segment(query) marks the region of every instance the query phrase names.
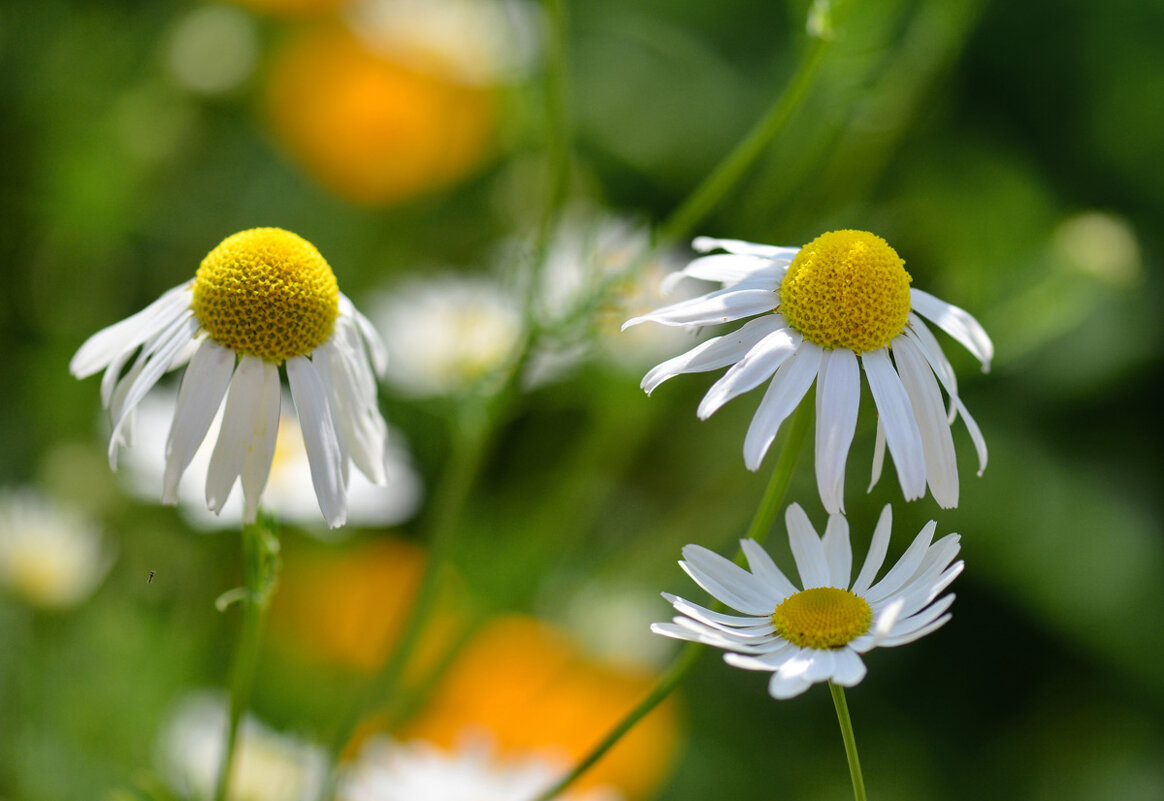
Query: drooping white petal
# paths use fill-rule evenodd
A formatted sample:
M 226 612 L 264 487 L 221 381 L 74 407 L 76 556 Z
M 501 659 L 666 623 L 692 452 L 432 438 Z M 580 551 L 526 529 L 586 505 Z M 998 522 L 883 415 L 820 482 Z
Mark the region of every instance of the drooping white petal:
M 801 342 L 801 337 L 788 329 L 781 329 L 770 334 L 755 345 L 717 381 L 711 387 L 702 400 L 697 410 L 697 416 L 701 419 L 706 419 L 728 401 L 754 388 L 770 377 L 782 363 L 794 353 Z
M 778 597 L 778 603 L 799 591 L 777 566 L 767 552 L 756 541 L 749 539 L 741 539 L 740 544 L 743 552 L 754 575 L 770 587 L 771 592 Z
M 867 669 L 859 654 L 850 648 L 840 648 L 835 651 L 835 662 L 832 675 L 830 679 L 834 684 L 846 687 L 857 686 L 866 674 Z
M 935 631 L 945 625 L 953 616 L 949 614 L 945 614 L 925 627 L 907 634 L 899 635 L 893 635 L 887 638 L 879 644 L 883 647 L 895 647 L 907 644 L 915 641 Z
M 759 341 L 773 332 L 787 327 L 784 319 L 778 314 L 766 314 L 747 322 L 736 331 L 710 339 L 682 354 L 657 365 L 644 376 L 641 385 L 648 395 L 663 382 L 676 375 L 713 370 L 736 363 Z
M 647 314 L 630 319 L 623 324 L 623 329 L 648 321 L 670 326 L 702 326 L 717 325 L 771 311 L 775 308 L 778 302 L 776 294 L 770 289 L 753 287 L 743 284 L 655 310 Z
M 836 666 L 835 652 L 831 649 L 810 649 L 806 648 L 803 653 L 810 656 L 807 666 L 803 674 L 805 678 L 814 683 L 826 681 L 832 677 Z
M 892 456 L 902 490 L 906 500 L 913 500 L 924 496 L 926 488 L 926 468 L 921 436 L 909 398 L 898 374 L 890 360 L 887 349 L 882 348 L 861 354 L 871 392 L 885 432 L 888 449 Z
M 701 236 L 695 239 L 692 244 L 693 249 L 699 252 L 707 252 L 717 249 L 721 249 L 733 254 L 762 257 L 772 259 L 785 259 L 789 261 L 793 260 L 801 248 L 775 246 L 749 242 L 742 240 L 717 238 Z
M 887 503 L 883 508 L 873 533 L 869 550 L 860 572 L 851 589 L 854 594 L 864 598 L 874 580 L 884 561 L 888 548 L 892 525 L 892 507 Z
M 111 419 L 113 426 L 108 455 L 111 467 L 116 468 L 118 443 L 121 439 L 122 428 L 128 420 L 127 416 L 170 367 L 175 356 L 196 335 L 199 325 L 190 312 L 185 312 L 160 341 L 156 351 L 149 355 L 139 356 L 139 364 L 131 383 L 122 382 L 114 394 L 116 410 L 111 405 Z M 124 385 L 126 391 L 120 393 Z M 148 361 L 141 360 L 148 357 Z
M 661 595 L 678 611 L 710 626 L 720 628 L 724 630 L 736 630 L 766 626 L 770 631 L 772 627 L 771 616 L 748 616 L 730 615 L 708 609 L 678 596 L 665 592 Z
M 957 412 L 963 419 L 976 450 L 979 462 L 979 468 L 976 475 L 981 476 L 985 470 L 988 455 L 986 443 L 980 429 L 959 397 L 955 395 L 951 400 Z
M 379 332 L 366 316 L 362 314 L 344 294 L 340 292 L 340 309 L 341 315 L 347 316 L 354 320 L 363 340 L 367 347 L 373 369 L 377 375 L 384 375 L 388 362 L 388 351 L 385 343 Z
M 843 492 L 846 461 L 856 429 L 860 394 L 860 368 L 854 353 L 846 348 L 838 348 L 823 354 L 816 391 L 816 408 L 815 469 L 818 486 L 823 505 L 830 514 L 844 512 Z
M 911 311 L 904 335 L 916 343 L 948 395 L 954 396 L 958 394 L 956 374 L 941 348 L 936 338 L 922 319 Z M 951 421 L 954 409 L 950 407 Z
M 901 381 L 909 397 L 921 437 L 925 462 L 926 479 L 933 496 L 941 508 L 953 508 L 957 506 L 959 494 L 958 472 L 953 440 L 948 419 L 943 406 L 941 391 L 932 371 L 921 352 L 908 337 L 897 337 L 892 347 Z
M 919 289 L 910 289 L 911 306 L 917 313 L 933 322 L 949 334 L 972 353 L 982 364 L 983 372 L 989 372 L 990 364 L 994 354 L 994 348 L 991 340 L 977 320 L 965 310 L 941 300 Z
M 312 358 L 330 392 L 329 399 L 335 414 L 335 420 L 344 446 L 343 451 L 350 456 L 356 465 L 373 483 L 384 484 L 387 480 L 384 463 L 387 434 L 387 426 L 377 406 L 374 388 L 361 389 L 362 383 L 357 376 L 358 358 L 341 341 L 331 341 L 316 349 Z
M 740 611 L 752 615 L 770 615 L 778 603 L 772 591 L 753 575 L 729 560 L 699 545 L 688 545 L 683 548 L 684 560 L 680 564 L 696 583 L 719 600 Z
M 723 658 L 726 663 L 742 669 L 760 671 L 776 671 L 787 661 L 798 653 L 798 649 L 790 643 L 784 640 L 784 647 L 778 650 L 760 655 L 755 655 L 736 653 L 726 653 Z
M 134 349 L 155 334 L 165 329 L 190 307 L 189 289 L 193 282 L 187 282 L 164 293 L 146 308 L 127 318 L 94 334 L 83 343 L 71 360 L 69 367 L 71 373 L 78 378 L 84 378 L 97 372 L 108 365 L 120 354 Z
M 248 450 L 254 447 L 256 434 L 264 404 L 264 360 L 254 355 L 242 355 L 231 381 L 218 439 L 211 456 L 206 483 L 206 499 L 208 507 L 217 514 L 222 510 L 242 469 Z
M 263 360 L 261 385 L 254 411 L 254 430 L 241 467 L 241 484 L 244 497 L 244 523 L 249 524 L 255 522 L 260 499 L 269 477 L 277 441 L 282 395 L 278 368 L 274 363 Z
M 180 385 L 173 417 L 166 444 L 162 502 L 173 505 L 177 503 L 177 490 L 180 479 L 204 440 L 212 422 L 222 403 L 233 374 L 236 358 L 234 352 L 207 337 L 203 340 L 185 372 Z
M 807 656 L 803 650 L 785 661 L 769 680 L 769 693 L 774 699 L 781 700 L 791 698 L 801 694 L 811 686 L 812 681 L 806 677 L 806 673 L 811 665 L 811 656 Z
M 801 580 L 802 586 L 807 589 L 829 585 L 829 567 L 824 548 L 820 539 L 803 509 L 794 502 L 786 510 L 785 519 L 792 551 Z
M 718 630 L 687 617 L 676 617 L 670 622 L 654 623 L 651 627 L 652 632 L 680 639 L 696 642 L 742 653 L 760 655 L 778 650 L 784 641 L 775 639 L 770 639 L 754 642 Z
M 874 453 L 871 468 L 871 478 L 870 483 L 867 489 L 867 493 L 872 491 L 873 488 L 879 480 L 883 469 L 884 458 L 886 450 L 886 440 L 884 427 L 879 416 L 878 419 L 876 429 Z
M 346 522 L 346 494 L 344 488 L 340 445 L 327 399 L 327 392 L 313 364 L 306 357 L 297 356 L 287 360 L 286 368 L 293 401 L 298 415 L 308 456 L 313 482 L 320 508 L 330 527 L 335 528 Z
M 852 556 L 848 523 L 843 515 L 835 514 L 829 516 L 825 532 L 821 540 L 829 572 L 828 586 L 847 589 L 851 580 Z
M 784 361 L 777 370 L 752 420 L 745 438 L 744 449 L 745 464 L 749 470 L 757 470 L 784 421 L 797 407 L 817 376 L 823 354 L 818 345 L 803 340 L 795 353 Z
M 936 521 L 930 521 L 923 528 L 895 565 L 863 595 L 871 605 L 897 594 L 899 589 L 912 577 L 923 561 L 936 529 Z

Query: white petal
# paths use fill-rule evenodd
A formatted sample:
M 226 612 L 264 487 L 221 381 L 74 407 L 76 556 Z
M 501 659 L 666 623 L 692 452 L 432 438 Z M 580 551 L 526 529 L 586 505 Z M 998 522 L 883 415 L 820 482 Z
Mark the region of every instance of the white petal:
M 957 506 L 959 491 L 957 466 L 953 440 L 943 402 L 940 388 L 932 370 L 915 344 L 907 337 L 899 337 L 893 341 L 892 348 L 902 383 L 910 400 L 921 437 L 925 462 L 926 478 L 933 496 L 941 508 L 953 508 Z
M 933 632 L 940 628 L 952 618 L 952 615 L 946 614 L 923 628 L 907 634 L 899 635 L 894 635 L 879 644 L 883 647 L 894 647 L 911 643 Z
M 962 418 L 973 441 L 979 461 L 979 468 L 977 473 L 980 477 L 985 469 L 987 462 L 987 447 L 980 429 L 958 396 L 954 396 L 951 401 Z
M 844 512 L 843 494 L 846 462 L 856 428 L 860 394 L 860 369 L 855 354 L 848 349 L 840 348 L 824 353 L 819 373 L 816 394 L 817 425 L 815 444 L 815 469 L 818 486 L 823 505 L 830 514 Z
M 340 342 L 332 341 L 316 349 L 312 358 L 330 392 L 329 396 L 345 449 L 360 470 L 374 483 L 384 485 L 387 481 L 385 462 L 387 427 L 377 405 L 374 384 L 367 384 L 358 377 L 358 356 Z
M 303 435 L 316 494 L 321 510 L 330 527 L 335 528 L 346 522 L 346 494 L 344 488 L 340 446 L 328 404 L 326 390 L 313 364 L 306 357 L 298 356 L 287 360 L 286 366 L 291 392 Z
M 729 560 L 712 551 L 697 545 L 688 545 L 683 548 L 684 561 L 679 563 L 698 585 L 719 600 L 748 615 L 770 615 L 779 602 L 769 588 L 753 575 Z
M 258 356 L 242 355 L 231 381 L 218 439 L 211 456 L 206 483 L 206 499 L 208 507 L 216 513 L 220 513 L 233 488 L 235 482 L 242 470 L 247 451 L 253 447 L 263 403 L 264 383 L 264 361 Z
M 236 358 L 234 352 L 205 337 L 182 377 L 165 451 L 165 464 L 162 501 L 167 504 L 177 504 L 177 489 L 180 479 L 204 440 L 214 417 L 220 408 L 233 374 Z
M 776 671 L 786 662 L 797 654 L 798 649 L 785 641 L 784 647 L 779 650 L 759 655 L 751 655 L 732 652 L 724 655 L 724 660 L 727 664 L 742 669 L 760 671 Z
M 911 634 L 927 626 L 937 618 L 947 611 L 955 600 L 955 595 L 951 593 L 944 596 L 926 608 L 910 616 L 899 620 L 893 627 L 887 639 Z
M 822 650 L 814 649 L 805 649 L 805 654 L 812 654 L 804 673 L 804 677 L 814 683 L 828 681 L 834 673 L 836 663 L 835 652 L 831 649 Z
M 701 419 L 706 419 L 728 401 L 754 388 L 772 376 L 778 367 L 795 351 L 801 340 L 800 336 L 789 329 L 781 329 L 765 337 L 752 348 L 717 381 L 711 387 L 702 400 L 697 410 L 697 416 Z
M 282 397 L 278 368 L 274 363 L 263 360 L 261 388 L 255 403 L 254 416 L 254 430 L 242 464 L 241 473 L 241 482 L 245 505 L 243 521 L 248 524 L 255 522 L 260 499 L 269 477 L 277 440 Z
M 773 287 L 777 286 L 785 271 L 786 262 L 780 263 L 767 258 L 751 256 L 718 254 L 695 259 L 682 270 L 670 273 L 663 280 L 660 287 L 663 294 L 669 294 L 682 280 L 687 278 L 708 281 L 720 282 L 725 286 L 731 286 L 750 278 L 762 276 L 770 278 Z
M 71 373 L 78 378 L 84 378 L 100 370 L 126 350 L 131 351 L 156 333 L 165 329 L 190 307 L 189 288 L 193 282 L 187 282 L 166 292 L 143 310 L 94 334 L 81 346 L 71 360 L 69 367 Z
M 740 542 L 741 548 L 747 559 L 752 572 L 755 576 L 769 586 L 771 592 L 779 599 L 777 604 L 798 591 L 798 590 L 776 565 L 770 556 L 756 541 L 743 538 Z
M 871 470 L 871 480 L 866 492 L 871 492 L 873 488 L 879 480 L 883 467 L 886 445 L 885 430 L 880 418 L 878 416 L 876 431 L 875 442 L 875 446 Z
M 804 589 L 829 585 L 829 567 L 821 541 L 803 509 L 798 504 L 794 503 L 787 508 L 785 517 L 791 548 Z
M 924 496 L 926 488 L 925 461 L 921 437 L 911 404 L 902 382 L 890 360 L 887 349 L 882 348 L 862 354 L 862 359 L 873 398 L 885 431 L 888 448 L 893 458 L 898 477 L 906 500 L 913 500 Z
M 806 658 L 804 651 L 785 661 L 769 680 L 769 694 L 778 701 L 794 697 L 801 694 L 811 686 L 812 682 L 804 676 L 811 662 L 811 658 Z
M 861 597 L 865 596 L 882 565 L 886 556 L 892 527 L 892 510 L 890 505 L 886 504 L 880 515 L 873 534 L 869 550 L 858 577 L 851 588 L 851 592 Z
M 117 444 L 120 440 L 122 428 L 127 421 L 127 416 L 170 367 L 175 356 L 196 335 L 199 325 L 190 312 L 186 312 L 160 341 L 157 350 L 147 356 L 147 351 L 143 350 L 132 382 L 123 381 L 114 394 L 114 402 L 111 406 L 111 419 L 114 425 L 109 448 L 109 459 L 112 467 L 116 469 Z
M 773 651 L 783 644 L 782 640 L 771 638 L 757 643 L 714 629 L 687 617 L 676 617 L 669 623 L 654 623 L 651 627 L 652 632 L 672 637 L 701 643 L 715 647 L 738 652 L 758 655 Z
M 910 289 L 911 306 L 920 315 L 932 321 L 969 350 L 982 364 L 983 372 L 989 372 L 990 364 L 994 354 L 993 344 L 983 328 L 972 315 L 960 308 L 947 303 L 919 289 Z
M 835 514 L 829 516 L 825 532 L 821 540 L 829 570 L 829 586 L 840 588 L 848 588 L 851 579 L 852 557 L 848 523 L 843 515 Z
M 765 626 L 771 631 L 772 627 L 771 616 L 747 616 L 729 615 L 708 609 L 678 596 L 668 593 L 661 594 L 676 610 L 712 627 L 726 631 Z
M 786 247 L 767 245 L 735 239 L 725 239 L 700 236 L 695 239 L 692 244 L 693 249 L 700 252 L 708 252 L 715 249 L 721 249 L 733 254 L 792 260 L 799 251 L 799 247 Z
M 803 340 L 795 353 L 783 362 L 776 372 L 752 420 L 745 438 L 744 449 L 745 465 L 751 470 L 757 470 L 784 421 L 797 407 L 817 376 L 823 353 L 819 346 Z
M 773 332 L 787 326 L 784 319 L 778 314 L 767 314 L 749 321 L 734 332 L 710 339 L 682 354 L 657 365 L 648 372 L 641 382 L 641 387 L 649 394 L 666 380 L 679 374 L 702 372 L 720 368 L 737 362 L 759 341 Z
M 835 651 L 835 664 L 831 681 L 839 686 L 850 687 L 857 685 L 865 677 L 867 670 L 865 665 L 858 653 L 849 648 L 842 648 Z
M 359 311 L 346 296 L 340 293 L 341 313 L 345 314 L 353 319 L 368 349 L 372 365 L 377 375 L 383 375 L 387 367 L 388 359 L 388 351 L 383 339 L 378 331 L 368 318 Z
M 879 611 L 871 631 L 872 639 L 869 647 L 881 644 L 886 638 L 892 634 L 893 630 L 901 616 L 904 606 L 904 600 L 899 598 L 886 606 Z
M 756 288 L 745 285 L 739 285 L 658 309 L 647 314 L 633 318 L 623 324 L 622 329 L 648 321 L 670 326 L 698 326 L 717 325 L 774 310 L 778 303 L 778 298 L 772 289 Z
M 936 529 L 936 521 L 930 521 L 923 528 L 895 565 L 888 571 L 882 579 L 870 588 L 864 596 L 871 604 L 896 595 L 901 586 L 912 577 L 923 561 Z
M 956 374 L 941 348 L 936 338 L 922 319 L 911 311 L 905 333 L 920 349 L 944 388 L 949 395 L 953 396 L 958 394 Z

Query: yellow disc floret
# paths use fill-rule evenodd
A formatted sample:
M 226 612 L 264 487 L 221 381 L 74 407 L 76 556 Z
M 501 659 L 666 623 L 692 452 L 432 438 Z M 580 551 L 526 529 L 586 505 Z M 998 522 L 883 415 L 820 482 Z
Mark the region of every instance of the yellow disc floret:
M 773 625 L 780 636 L 800 647 L 824 650 L 841 647 L 869 630 L 872 620 L 872 610 L 864 599 L 846 590 L 833 587 L 818 587 L 799 592 L 789 597 L 778 606 L 772 616 Z
M 239 353 L 255 355 L 279 364 L 292 356 L 307 355 L 331 337 L 338 311 L 338 285 L 331 268 L 313 245 L 295 234 L 279 228 L 257 228 L 240 232 L 227 238 L 206 256 L 197 271 L 193 287 L 193 310 L 200 324 L 216 342 Z
M 802 248 L 789 267 L 781 285 L 779 310 L 791 327 L 810 341 L 826 349 L 845 348 L 861 353 L 882 348 L 904 330 L 911 307 L 909 289 L 911 277 L 904 268 L 904 262 L 885 240 L 871 233 L 851 229 L 824 233 Z

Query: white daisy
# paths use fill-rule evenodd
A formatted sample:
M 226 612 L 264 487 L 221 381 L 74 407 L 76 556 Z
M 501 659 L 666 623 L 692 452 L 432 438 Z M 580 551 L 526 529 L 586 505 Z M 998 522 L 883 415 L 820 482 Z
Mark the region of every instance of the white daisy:
M 331 539 L 344 529 L 326 530 L 315 499 L 305 444 L 289 394 L 284 391 L 273 459 L 263 497 L 263 508 L 281 522 L 304 526 L 309 534 Z M 423 484 L 400 437 L 392 433 L 386 442 L 384 462 L 387 486 L 377 485 L 357 471 L 351 475 L 347 489 L 347 526 L 390 526 L 408 520 L 418 511 L 423 497 Z M 159 388 L 144 398 L 135 411 L 134 440 L 123 452 L 121 475 L 133 493 L 144 499 L 154 498 L 166 472 L 166 456 L 155 444 L 165 439 L 174 414 L 177 394 L 168 388 Z M 221 426 L 221 408 L 177 487 L 178 509 L 189 524 L 199 529 L 210 530 L 235 527 L 244 511 L 241 496 L 232 493 L 220 515 L 208 509 L 202 500 L 204 489 L 193 477 L 206 474 Z
M 500 282 L 487 276 L 447 274 L 405 282 L 371 302 L 370 313 L 378 328 L 386 333 L 389 344 L 389 360 L 385 380 L 395 389 L 416 397 L 455 395 L 471 390 L 481 381 L 496 373 L 514 354 L 524 333 L 520 298 Z
M 77 513 L 30 490 L 0 490 L 0 584 L 14 595 L 35 606 L 58 610 L 73 606 L 88 598 L 106 575 L 113 561 L 112 555 L 94 524 Z
M 818 535 L 802 509 L 794 503 L 787 509 L 786 520 L 791 547 L 804 590 L 798 590 L 757 542 L 746 538 L 740 543 L 752 572 L 699 545 L 686 545 L 680 565 L 704 590 L 745 616 L 718 613 L 664 592 L 664 597 L 682 614 L 669 623 L 654 623 L 651 628 L 657 634 L 723 648 L 726 662 L 740 668 L 772 672 L 768 693 L 779 700 L 799 695 L 813 683 L 827 681 L 843 686 L 856 686 L 867 671 L 860 655 L 876 647 L 893 647 L 917 640 L 947 623 L 954 594 L 938 597 L 963 570 L 963 561 L 951 563 L 961 547 L 956 533 L 932 543 L 936 522 L 928 523 L 894 566 L 875 584 L 874 580 L 883 563 L 890 539 L 891 507 L 886 505 L 876 526 L 868 554 L 856 580 L 851 582 L 852 555 L 846 518 L 831 514 L 823 537 Z
M 241 722 L 228 797 L 234 801 L 313 801 L 317 798 L 327 774 L 327 759 L 320 747 L 293 736 L 274 731 L 249 714 Z M 205 692 L 191 695 L 182 701 L 160 735 L 158 753 L 163 775 L 176 790 L 188 797 L 204 799 L 213 796 L 224 755 L 228 712 L 226 699 L 219 694 Z
M 872 483 L 879 477 L 887 444 L 906 500 L 923 497 L 927 484 L 940 507 L 956 507 L 959 488 L 951 425 L 960 414 L 978 452 L 980 475 L 988 455 L 980 430 L 959 398 L 954 371 L 922 317 L 927 318 L 962 344 L 988 369 L 994 351 L 990 338 L 970 314 L 915 288 L 901 258 L 883 239 L 867 232 L 844 230 L 825 233 L 800 249 L 705 238 L 696 239 L 693 247 L 702 252 L 723 248 L 728 253 L 700 257 L 668 279 L 666 289 L 685 277 L 720 282 L 724 288 L 628 320 L 623 328 L 647 321 L 696 329 L 753 317 L 739 329 L 708 341 L 651 369 L 641 383 L 648 394 L 671 376 L 731 367 L 707 392 L 697 411 L 704 420 L 729 400 L 772 379 L 745 437 L 744 456 L 748 469 L 757 469 L 781 426 L 816 380 L 816 476 L 823 504 L 830 513 L 842 512 L 845 465 L 856 427 L 862 366 L 879 416 Z M 942 388 L 949 397 L 949 413 L 944 412 Z
M 110 462 L 115 469 L 118 449 L 129 437 L 134 409 L 164 373 L 189 361 L 181 386 L 167 442 L 162 502 L 176 504 L 178 482 L 201 444 L 225 396 L 223 423 L 207 472 L 206 503 L 219 514 L 240 476 L 245 503 L 245 521 L 253 522 L 269 474 L 276 443 L 281 402 L 279 367 L 284 366 L 304 437 L 315 493 L 322 513 L 332 528 L 345 523 L 347 487 L 351 462 L 372 481 L 383 484 L 386 425 L 377 406 L 374 372 L 382 372 L 387 353 L 377 332 L 340 291 L 328 263 L 308 241 L 279 228 L 257 228 L 231 235 L 206 256 L 193 279 L 168 291 L 146 309 L 90 337 L 71 360 L 70 371 L 80 379 L 104 369 L 101 391 L 111 419 Z M 136 352 L 134 363 L 121 374 Z
M 548 789 L 564 774 L 566 767 L 554 760 L 535 754 L 504 758 L 495 755 L 488 741 L 480 739 L 463 744 L 454 752 L 447 752 L 430 743 L 418 740 L 403 745 L 379 737 L 365 745 L 358 760 L 348 768 L 338 796 L 339 801 L 527 801 Z M 597 788 L 592 790 L 572 792 L 561 796 L 565 801 L 620 801 L 623 796 L 610 788 Z

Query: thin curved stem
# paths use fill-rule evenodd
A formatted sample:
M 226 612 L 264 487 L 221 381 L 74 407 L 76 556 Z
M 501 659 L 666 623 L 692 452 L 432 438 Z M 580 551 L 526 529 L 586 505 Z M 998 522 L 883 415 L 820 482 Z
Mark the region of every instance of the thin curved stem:
M 240 537 L 244 572 L 244 584 L 241 592 L 228 592 L 219 599 L 220 608 L 226 598 L 237 599 L 241 606 L 242 620 L 230 672 L 230 698 L 224 755 L 220 766 L 215 793 L 215 801 L 225 801 L 237 755 L 240 723 L 248 705 L 256 671 L 261 635 L 262 618 L 274 585 L 275 573 L 275 556 L 278 550 L 278 542 L 261 517 L 258 522 L 244 526 Z
M 534 799 L 534 801 L 550 801 L 568 788 L 599 760 L 635 725 L 670 695 L 697 663 L 707 647 L 697 643 L 688 643 L 672 663 L 653 689 L 623 718 L 606 735 L 562 780 Z M 810 424 L 812 406 L 806 399 L 800 405 L 791 422 L 778 460 L 766 490 L 746 535 L 761 542 L 770 530 L 784 497 Z
M 854 734 L 845 696 L 844 689 L 830 681 L 828 685 L 835 705 L 843 740 L 854 792 L 855 801 L 867 801 L 867 797 Z

